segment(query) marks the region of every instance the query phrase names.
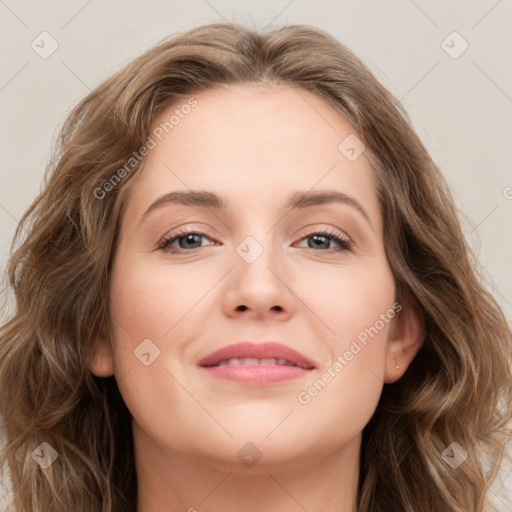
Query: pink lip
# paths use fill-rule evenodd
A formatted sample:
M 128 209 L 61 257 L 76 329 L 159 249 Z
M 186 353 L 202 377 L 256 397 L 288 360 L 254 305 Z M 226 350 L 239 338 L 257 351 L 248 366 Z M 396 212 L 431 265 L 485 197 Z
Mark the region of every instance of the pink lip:
M 242 342 L 224 347 L 210 354 L 199 361 L 199 366 L 204 368 L 213 376 L 242 383 L 259 385 L 298 378 L 303 376 L 316 367 L 313 363 L 303 355 L 293 349 L 281 344 L 273 342 L 260 343 Z M 280 365 L 263 365 L 247 366 L 243 365 L 231 366 L 215 366 L 220 362 L 234 358 L 283 359 L 294 366 Z

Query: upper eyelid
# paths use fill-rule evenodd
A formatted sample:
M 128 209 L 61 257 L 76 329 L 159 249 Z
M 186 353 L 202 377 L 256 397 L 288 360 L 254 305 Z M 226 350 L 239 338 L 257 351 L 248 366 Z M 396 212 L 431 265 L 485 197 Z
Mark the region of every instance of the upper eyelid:
M 348 239 L 348 241 L 353 242 L 352 238 L 344 231 L 337 228 L 327 227 L 329 228 L 313 227 L 306 229 L 297 236 L 303 237 L 318 233 L 323 233 Z M 186 228 L 177 228 L 177 231 L 171 233 L 162 237 L 162 240 L 174 238 L 184 236 L 188 234 L 199 234 L 206 237 L 210 238 L 214 238 L 218 235 L 211 235 L 206 232 L 202 229 Z
M 314 227 L 318 225 L 314 225 L 313 227 L 305 229 L 303 233 L 302 231 L 298 236 L 302 237 L 309 236 L 316 233 L 324 233 L 333 236 L 337 236 L 341 238 L 347 239 L 347 241 L 353 242 L 352 238 L 345 231 L 338 228 L 329 227 L 325 228 L 319 227 Z

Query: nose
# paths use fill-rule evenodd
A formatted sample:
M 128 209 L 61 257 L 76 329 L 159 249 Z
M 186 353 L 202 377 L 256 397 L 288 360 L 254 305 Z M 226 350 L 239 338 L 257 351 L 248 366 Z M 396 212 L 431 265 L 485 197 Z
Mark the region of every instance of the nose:
M 250 263 L 241 258 L 238 254 L 234 253 L 234 269 L 229 274 L 227 286 L 224 293 L 223 304 L 223 310 L 226 315 L 234 318 L 243 316 L 261 320 L 266 319 L 285 321 L 294 315 L 297 305 L 297 298 L 290 285 L 289 269 L 286 269 L 285 261 L 279 255 L 279 250 L 273 250 L 269 247 L 264 247 L 260 256 Z

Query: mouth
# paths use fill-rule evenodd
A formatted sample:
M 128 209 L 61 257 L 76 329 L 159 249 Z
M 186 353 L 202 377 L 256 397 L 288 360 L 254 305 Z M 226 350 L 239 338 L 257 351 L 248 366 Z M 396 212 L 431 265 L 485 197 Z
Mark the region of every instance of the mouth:
M 205 369 L 212 376 L 237 382 L 241 384 L 256 385 L 262 385 L 299 378 L 306 375 L 315 368 L 315 364 L 302 354 L 291 348 L 275 342 L 256 343 L 250 342 L 243 342 L 227 346 L 210 354 L 199 361 L 199 367 Z
M 218 363 L 209 367 L 240 366 L 258 366 L 265 365 L 269 366 L 273 365 L 292 366 L 302 366 L 300 365 L 296 365 L 284 359 L 280 359 L 272 358 L 260 359 L 247 357 L 245 358 L 232 358 L 221 361 Z

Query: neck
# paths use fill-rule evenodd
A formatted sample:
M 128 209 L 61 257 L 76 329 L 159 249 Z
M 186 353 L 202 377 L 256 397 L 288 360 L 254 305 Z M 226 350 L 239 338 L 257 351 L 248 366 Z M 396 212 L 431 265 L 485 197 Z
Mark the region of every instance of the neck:
M 282 460 L 273 460 L 265 456 L 251 467 L 245 467 L 236 456 L 221 461 L 210 458 L 206 455 L 193 455 L 189 453 L 169 451 L 155 444 L 134 422 L 134 436 L 138 491 L 137 512 L 205 512 L 221 510 L 225 512 L 266 512 L 273 509 L 282 512 L 316 511 L 329 512 L 355 512 L 361 440 L 360 434 L 337 450 L 304 450 Z

